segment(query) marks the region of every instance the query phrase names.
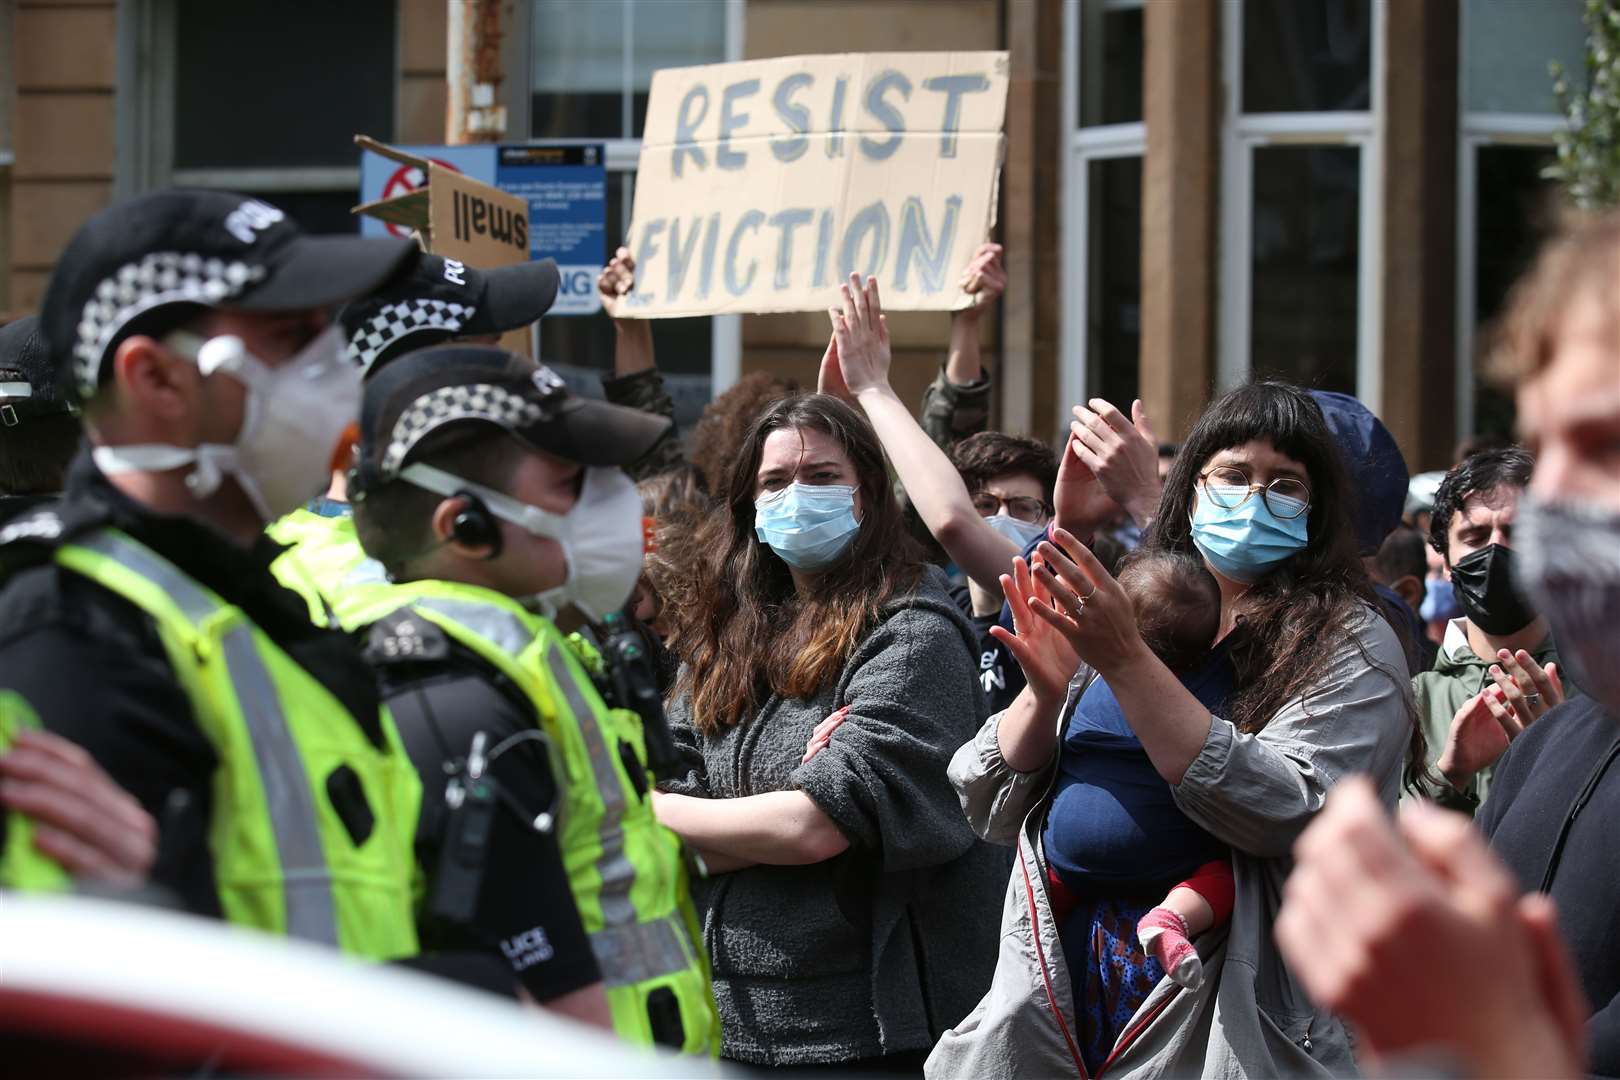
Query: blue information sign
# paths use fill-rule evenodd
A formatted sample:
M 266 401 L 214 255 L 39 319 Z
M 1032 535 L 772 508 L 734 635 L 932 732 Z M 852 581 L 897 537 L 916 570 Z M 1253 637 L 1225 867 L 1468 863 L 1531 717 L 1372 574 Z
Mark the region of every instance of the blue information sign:
M 606 176 L 603 145 L 481 145 L 400 147 L 416 156 L 430 159 L 529 201 L 530 258 L 554 258 L 562 277 L 558 296 L 550 314 L 594 314 L 601 306 L 594 280 L 606 260 Z M 367 150 L 361 154 L 361 202 L 397 195 L 422 185 L 421 170 L 400 164 Z M 361 233 L 375 236 L 401 230 L 368 216 L 361 217 Z
M 597 144 L 565 146 L 501 146 L 497 152 L 496 185 L 506 192 L 528 199 L 531 258 L 554 257 L 561 273 L 561 283 L 553 314 L 591 314 L 601 309 L 600 298 L 594 282 L 606 258 L 606 177 L 603 146 Z

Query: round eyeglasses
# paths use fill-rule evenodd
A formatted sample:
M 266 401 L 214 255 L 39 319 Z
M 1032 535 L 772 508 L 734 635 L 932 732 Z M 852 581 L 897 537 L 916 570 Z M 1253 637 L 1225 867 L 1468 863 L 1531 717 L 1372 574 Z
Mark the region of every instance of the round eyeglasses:
M 1296 518 L 1309 511 L 1311 494 L 1309 487 L 1301 481 L 1291 478 L 1279 478 L 1266 485 L 1254 484 L 1245 470 L 1234 466 L 1221 466 L 1199 475 L 1202 485 L 1211 502 L 1220 507 L 1230 509 L 1238 507 L 1256 491 L 1261 491 L 1265 506 L 1276 517 L 1286 519 Z
M 1010 517 L 1028 523 L 1036 523 L 1045 521 L 1049 513 L 1045 503 L 1038 498 L 1022 496 L 1003 497 L 988 491 L 980 491 L 973 496 L 972 501 L 976 512 L 983 517 L 996 516 L 1004 505 Z

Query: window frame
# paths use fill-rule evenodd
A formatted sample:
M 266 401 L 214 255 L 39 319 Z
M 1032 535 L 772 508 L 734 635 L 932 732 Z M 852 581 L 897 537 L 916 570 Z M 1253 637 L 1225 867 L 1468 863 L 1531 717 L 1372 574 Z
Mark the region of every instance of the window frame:
M 1093 162 L 1133 157 L 1146 158 L 1146 121 L 1081 127 L 1079 100 L 1083 0 L 1064 0 L 1062 15 L 1063 52 L 1062 81 L 1064 138 L 1060 152 L 1061 181 L 1066 211 L 1062 216 L 1062 250 L 1060 271 L 1064 294 L 1072 300 L 1059 305 L 1061 354 L 1059 366 L 1059 393 L 1053 419 L 1060 434 L 1067 431 L 1071 406 L 1089 399 L 1092 382 L 1088 352 L 1090 241 L 1090 167 Z M 1143 0 L 1102 0 L 1103 11 L 1144 7 Z
M 624 218 L 615 228 L 610 222 L 609 235 L 626 236 L 634 201 L 635 175 L 638 171 L 641 146 L 640 138 L 565 138 L 537 140 L 528 135 L 531 119 L 533 56 L 530 30 L 533 5 L 527 0 L 514 6 L 521 13 L 510 28 L 509 37 L 521 35 L 521 62 L 508 61 L 508 74 L 503 85 L 508 106 L 509 142 L 543 142 L 548 145 L 604 145 L 604 164 L 611 181 L 617 175 L 625 175 L 627 180 L 623 210 Z M 711 318 L 711 399 L 733 386 L 741 376 L 741 315 L 716 315 Z M 725 4 L 725 63 L 745 59 L 746 0 L 723 0 Z M 632 8 L 627 2 L 623 29 L 625 48 L 622 67 L 621 98 L 622 130 L 631 130 L 633 115 L 633 67 L 630 50 L 634 27 Z M 512 137 L 512 132 L 522 132 L 521 137 Z M 521 73 L 513 78 L 514 67 Z
M 266 193 L 337 193 L 360 190 L 360 172 L 358 160 L 353 166 L 174 168 L 178 8 L 174 0 L 125 0 L 118 8 L 115 137 L 119 152 L 115 157 L 114 194 L 119 199 L 170 186 L 202 187 Z M 391 79 L 397 93 L 403 76 L 396 42 Z
M 1359 152 L 1356 396 L 1376 411 L 1382 400 L 1381 364 L 1383 179 L 1381 166 L 1385 105 L 1386 39 L 1389 0 L 1371 0 L 1373 20 L 1369 75 L 1370 101 L 1366 112 L 1242 113 L 1241 108 L 1244 0 L 1230 0 L 1222 5 L 1222 77 L 1223 89 L 1220 236 L 1217 318 L 1217 387 L 1222 392 L 1243 384 L 1251 375 L 1252 228 L 1254 151 L 1268 147 L 1356 147 Z
M 1496 145 L 1553 149 L 1557 134 L 1568 130 L 1567 116 L 1559 113 L 1519 113 L 1468 110 L 1469 66 L 1467 54 L 1469 3 L 1458 4 L 1458 73 L 1457 92 L 1458 126 L 1455 311 L 1456 353 L 1454 358 L 1455 438 L 1460 441 L 1473 435 L 1476 418 L 1475 355 L 1477 344 L 1477 300 L 1474 287 L 1479 254 L 1474 231 L 1478 197 L 1478 150 Z

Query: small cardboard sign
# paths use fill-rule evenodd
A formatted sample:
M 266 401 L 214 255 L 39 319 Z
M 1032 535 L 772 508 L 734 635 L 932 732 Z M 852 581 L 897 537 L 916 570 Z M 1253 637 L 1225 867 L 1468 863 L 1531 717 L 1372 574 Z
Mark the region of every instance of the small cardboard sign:
M 367 215 L 414 231 L 426 251 L 482 269 L 511 265 L 529 260 L 528 202 L 450 168 L 358 134 L 355 142 L 366 149 L 420 170 L 426 181 L 421 187 L 354 207 L 352 213 Z M 530 327 L 505 333 L 501 341 L 502 347 L 531 357 Z
M 636 289 L 626 298 L 625 315 L 667 317 L 725 313 L 824 310 L 838 301 L 838 287 L 851 270 L 878 277 L 885 307 L 909 311 L 965 308 L 972 299 L 957 288 L 959 274 L 994 223 L 1008 85 L 1006 52 L 920 52 L 805 56 L 661 70 L 653 74 L 628 244 L 636 259 Z

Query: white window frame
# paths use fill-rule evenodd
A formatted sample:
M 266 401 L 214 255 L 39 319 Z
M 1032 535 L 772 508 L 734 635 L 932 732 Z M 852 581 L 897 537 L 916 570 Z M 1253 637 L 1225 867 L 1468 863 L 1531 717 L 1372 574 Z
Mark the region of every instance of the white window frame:
M 1478 254 L 1474 228 L 1478 197 L 1477 150 L 1488 146 L 1554 147 L 1556 134 L 1567 130 L 1567 117 L 1557 113 L 1517 113 L 1468 111 L 1467 21 L 1470 4 L 1459 3 L 1458 28 L 1458 84 L 1459 134 L 1456 212 L 1456 349 L 1454 378 L 1456 439 L 1460 441 L 1475 433 L 1475 362 L 1477 307 L 1474 285 Z
M 1096 161 L 1146 156 L 1146 127 L 1144 122 L 1079 127 L 1079 100 L 1082 20 L 1081 0 L 1064 0 L 1062 24 L 1063 42 L 1062 116 L 1065 134 L 1059 159 L 1066 211 L 1062 216 L 1063 240 L 1061 270 L 1064 294 L 1071 299 L 1059 305 L 1062 352 L 1059 367 L 1059 399 L 1055 404 L 1056 431 L 1067 433 L 1071 407 L 1088 399 L 1091 382 L 1088 352 L 1089 290 L 1089 166 Z M 1143 0 L 1104 0 L 1104 11 L 1143 7 Z
M 1230 0 L 1223 4 L 1222 50 L 1225 111 L 1223 117 L 1217 386 L 1224 391 L 1242 384 L 1251 376 L 1251 252 L 1254 151 L 1261 148 L 1287 146 L 1310 147 L 1354 146 L 1360 151 L 1359 250 L 1357 301 L 1356 396 L 1376 412 L 1381 407 L 1382 243 L 1383 201 L 1381 164 L 1388 0 L 1373 0 L 1368 112 L 1276 113 L 1242 113 L 1243 0 Z

